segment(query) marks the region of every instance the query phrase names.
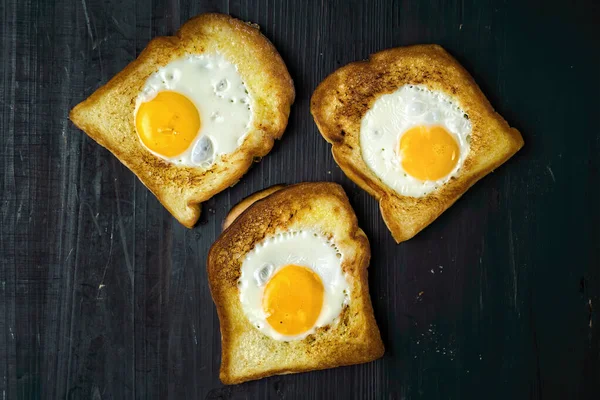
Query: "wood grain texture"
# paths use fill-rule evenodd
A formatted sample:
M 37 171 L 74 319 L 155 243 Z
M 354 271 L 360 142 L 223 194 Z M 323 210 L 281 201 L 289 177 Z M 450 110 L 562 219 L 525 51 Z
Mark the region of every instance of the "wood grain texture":
M 70 1 L 3 0 L 0 11 L 0 399 L 258 399 L 339 399 L 600 398 L 600 216 L 600 133 L 598 128 L 600 47 L 597 41 L 599 8 L 593 1 L 552 2 L 490 1 L 276 1 L 92 0 Z M 258 23 L 282 54 L 296 83 L 297 96 L 286 135 L 240 183 L 205 203 L 200 225 L 192 230 L 181 227 L 126 168 L 67 121 L 68 111 L 135 58 L 152 37 L 173 33 L 188 18 L 205 11 L 218 11 Z M 373 363 L 305 374 L 276 377 L 225 388 L 218 380 L 220 341 L 218 322 L 206 280 L 205 257 L 229 208 L 247 195 L 273 184 L 319 180 L 342 183 L 371 242 L 370 286 L 374 309 L 387 350 L 384 358 Z M 345 177 L 331 157 L 329 145 L 320 137 L 309 113 L 309 98 L 316 85 L 334 69 L 384 48 L 417 43 L 440 43 L 470 71 L 497 110 L 524 134 L 526 147 L 499 170 L 482 180 L 425 231 L 406 243 L 396 246 L 382 221 L 375 201 Z

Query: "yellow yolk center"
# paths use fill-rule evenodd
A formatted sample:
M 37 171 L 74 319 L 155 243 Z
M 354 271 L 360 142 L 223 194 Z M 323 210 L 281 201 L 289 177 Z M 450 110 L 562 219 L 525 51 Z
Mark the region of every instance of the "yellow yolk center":
M 186 97 L 178 93 L 170 91 L 161 91 L 153 99 L 140 105 L 136 117 L 136 128 L 141 141 L 151 150 L 165 157 L 174 157 L 184 152 L 190 145 L 199 132 L 201 124 L 199 112 L 193 103 Z
M 438 180 L 448 175 L 454 168 L 457 164 L 460 152 L 458 144 L 454 138 L 446 129 L 441 126 L 415 126 L 404 133 L 399 141 L 397 153 L 400 155 L 403 169 L 410 175 L 421 180 Z
M 308 268 L 296 265 L 287 265 L 280 270 L 270 279 L 265 288 L 262 303 L 263 310 L 267 315 L 267 322 L 278 332 L 284 335 L 296 335 L 307 331 L 313 327 L 320 314 L 323 302 L 324 288 L 320 278 L 315 272 Z

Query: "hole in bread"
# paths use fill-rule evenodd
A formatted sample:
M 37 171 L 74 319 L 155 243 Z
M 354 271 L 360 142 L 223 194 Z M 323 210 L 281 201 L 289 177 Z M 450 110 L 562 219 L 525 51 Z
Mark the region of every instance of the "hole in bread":
M 347 312 L 345 312 L 342 320 L 342 324 L 345 326 L 347 326 L 349 321 L 349 316 Z

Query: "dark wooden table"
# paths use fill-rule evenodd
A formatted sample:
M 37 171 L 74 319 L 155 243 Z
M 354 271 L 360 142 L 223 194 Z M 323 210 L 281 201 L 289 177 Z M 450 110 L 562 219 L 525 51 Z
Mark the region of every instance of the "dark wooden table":
M 600 83 L 599 6 L 592 1 L 425 1 L 361 2 L 117 0 L 46 1 L 4 0 L 0 3 L 0 224 L 0 399 L 257 399 L 468 399 L 600 399 L 600 156 Z M 69 110 L 136 57 L 152 37 L 173 33 L 187 18 L 206 11 L 220 11 L 257 23 L 280 51 L 295 81 L 297 98 L 284 139 L 240 183 L 205 203 L 200 224 L 191 231 L 179 225 L 127 168 L 67 121 Z M 319 180 L 342 183 L 371 242 L 370 291 L 387 352 L 384 358 L 370 364 L 271 378 L 226 388 L 219 382 L 220 338 L 217 315 L 208 290 L 205 267 L 208 248 L 219 234 L 221 221 L 231 206 L 247 195 L 272 184 Z M 332 159 L 329 145 L 320 137 L 309 113 L 309 97 L 320 80 L 340 66 L 385 48 L 416 43 L 440 43 L 466 66 L 500 113 L 524 134 L 526 145 L 514 158 L 471 189 L 460 201 L 414 239 L 396 246 L 382 221 L 376 202 L 343 175 Z

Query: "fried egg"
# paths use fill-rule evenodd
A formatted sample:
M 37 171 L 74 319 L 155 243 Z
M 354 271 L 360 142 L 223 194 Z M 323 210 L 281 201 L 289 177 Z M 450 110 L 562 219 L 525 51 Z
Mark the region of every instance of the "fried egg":
M 264 240 L 248 253 L 242 263 L 241 274 L 238 284 L 240 299 L 243 311 L 249 320 L 258 330 L 276 340 L 299 340 L 314 332 L 317 328 L 329 325 L 339 316 L 343 308 L 350 301 L 349 286 L 341 267 L 343 256 L 333 243 L 318 233 L 306 231 L 290 231 L 275 235 Z
M 195 167 L 208 168 L 223 155 L 235 151 L 243 142 L 249 130 L 252 119 L 252 99 L 236 67 L 223 56 L 218 54 L 187 55 L 171 62 L 149 77 L 137 98 L 134 114 L 134 122 L 137 134 L 144 147 L 157 156 L 174 164 Z
M 421 85 L 404 85 L 392 93 L 379 97 L 365 114 L 361 121 L 360 134 L 360 144 L 363 158 L 368 167 L 385 183 L 401 195 L 413 197 L 421 197 L 430 193 L 457 175 L 469 152 L 472 127 L 467 115 L 456 102 L 444 92 L 431 90 Z

